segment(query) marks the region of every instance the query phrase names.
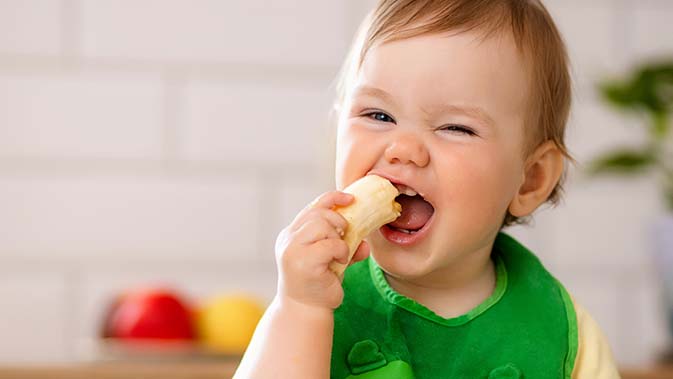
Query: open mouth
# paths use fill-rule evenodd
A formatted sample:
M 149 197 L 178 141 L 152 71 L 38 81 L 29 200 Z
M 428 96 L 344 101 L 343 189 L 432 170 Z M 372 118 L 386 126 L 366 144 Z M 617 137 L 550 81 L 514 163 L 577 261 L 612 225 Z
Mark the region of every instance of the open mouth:
M 394 231 L 406 234 L 414 234 L 419 232 L 428 224 L 434 213 L 434 207 L 421 195 L 412 188 L 408 186 L 400 184 L 395 184 L 400 193 L 395 200 L 402 205 L 402 213 L 396 220 L 384 226 Z

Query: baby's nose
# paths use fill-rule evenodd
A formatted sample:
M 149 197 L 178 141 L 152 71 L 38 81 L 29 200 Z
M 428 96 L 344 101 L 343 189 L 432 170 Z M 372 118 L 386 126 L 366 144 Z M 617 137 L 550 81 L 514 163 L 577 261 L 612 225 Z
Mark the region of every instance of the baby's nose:
M 384 153 L 385 159 L 390 163 L 399 163 L 403 164 L 412 163 L 420 167 L 425 167 L 429 162 L 429 154 L 423 142 L 415 135 L 410 133 L 406 133 L 395 138 L 386 149 Z

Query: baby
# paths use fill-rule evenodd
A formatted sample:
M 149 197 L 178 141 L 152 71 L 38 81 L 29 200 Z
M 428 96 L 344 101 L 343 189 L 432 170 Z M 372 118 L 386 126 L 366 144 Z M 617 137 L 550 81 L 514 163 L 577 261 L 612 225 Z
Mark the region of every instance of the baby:
M 548 12 L 538 0 L 382 0 L 364 22 L 343 68 L 336 107 L 338 114 L 336 182 L 340 190 L 369 173 L 388 179 L 405 193 L 396 199 L 402 206 L 402 216 L 369 235 L 359 247 L 342 280 L 328 268 L 331 261 L 346 263 L 349 251 L 342 237 L 349 223 L 333 208 L 350 204 L 354 197 L 341 191 L 326 192 L 304 209 L 278 237 L 276 251 L 279 275 L 277 294 L 258 327 L 234 378 L 268 378 L 309 379 L 569 378 L 598 379 L 619 377 L 604 337 L 595 322 L 542 265 L 534 254 L 500 230 L 510 225 L 524 222 L 542 203 L 558 201 L 566 159 L 571 159 L 564 144 L 564 131 L 570 107 L 571 87 L 565 46 Z

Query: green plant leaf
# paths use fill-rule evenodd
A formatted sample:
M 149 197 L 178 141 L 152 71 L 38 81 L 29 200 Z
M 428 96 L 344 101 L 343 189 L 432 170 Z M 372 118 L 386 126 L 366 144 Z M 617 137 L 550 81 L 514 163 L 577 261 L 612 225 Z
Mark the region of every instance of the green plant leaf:
M 669 133 L 670 125 L 670 120 L 668 112 L 656 112 L 651 116 L 653 117 L 652 122 L 651 133 L 655 140 L 664 140 Z
M 604 82 L 599 85 L 599 89 L 602 96 L 606 101 L 618 108 L 629 110 L 644 110 L 649 113 L 660 114 L 666 114 L 673 110 L 673 62 L 666 62 L 655 64 L 647 64 L 641 67 L 629 78 L 622 80 Z
M 624 149 L 611 152 L 591 162 L 588 168 L 588 173 L 592 175 L 611 173 L 618 174 L 637 174 L 647 169 L 656 162 L 655 156 L 649 151 L 640 151 Z
M 673 211 L 673 189 L 669 189 L 666 191 L 664 191 L 664 201 L 665 201 L 669 211 Z
M 599 89 L 602 96 L 608 103 L 620 109 L 627 109 L 625 110 L 637 109 L 640 107 L 642 95 L 634 88 L 631 83 L 619 82 L 606 82 L 599 85 Z
M 673 169 L 669 169 L 664 166 L 663 190 L 664 194 L 664 200 L 669 210 L 673 212 Z

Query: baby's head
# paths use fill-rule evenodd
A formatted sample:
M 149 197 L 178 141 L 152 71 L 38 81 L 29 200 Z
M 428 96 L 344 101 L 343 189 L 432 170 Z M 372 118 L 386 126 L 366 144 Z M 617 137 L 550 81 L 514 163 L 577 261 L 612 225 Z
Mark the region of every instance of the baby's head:
M 409 249 L 422 244 L 424 252 L 447 244 L 459 253 L 483 247 L 504 226 L 519 222 L 545 202 L 558 201 L 567 153 L 564 143 L 564 132 L 570 106 L 571 88 L 565 46 L 551 18 L 541 3 L 535 0 L 382 0 L 361 27 L 340 77 L 336 107 L 338 118 L 336 184 L 340 189 L 368 173 L 376 173 L 412 188 L 424 197 L 410 197 L 406 208 L 413 211 L 399 221 L 397 230 L 388 230 L 371 236 L 372 247 Z
M 564 137 L 571 101 L 571 87 L 565 46 L 552 19 L 539 0 L 505 0 L 501 1 L 485 0 L 383 0 L 365 19 L 343 67 L 338 83 L 336 107 L 340 116 L 347 116 L 343 110 L 356 85 L 362 64 L 371 49 L 387 42 L 432 34 L 447 34 L 476 33 L 479 38 L 512 38 L 518 50 L 527 78 L 527 85 L 520 88 L 527 91 L 526 117 L 524 121 L 524 157 L 528 156 L 543 142 L 552 141 L 563 155 L 572 160 L 565 146 Z M 554 187 L 547 200 L 554 204 L 558 202 L 562 191 L 563 177 Z M 503 226 L 525 221 L 508 213 Z

